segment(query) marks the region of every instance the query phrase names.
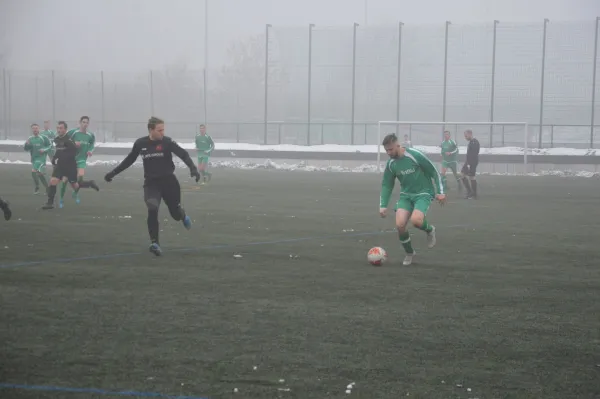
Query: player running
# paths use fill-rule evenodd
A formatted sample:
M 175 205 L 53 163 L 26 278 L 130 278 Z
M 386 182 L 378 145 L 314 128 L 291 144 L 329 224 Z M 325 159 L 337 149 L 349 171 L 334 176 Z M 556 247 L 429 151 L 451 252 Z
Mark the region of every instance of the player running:
M 462 180 L 464 185 L 467 190 L 466 199 L 477 199 L 477 190 L 476 171 L 479 161 L 480 144 L 476 138 L 474 138 L 472 130 L 465 130 L 464 135 L 465 139 L 469 142 L 467 148 L 466 161 L 461 171 L 463 176 Z
M 52 176 L 48 190 L 48 201 L 41 209 L 48 210 L 54 208 L 54 201 L 57 189 L 57 185 L 61 180 L 66 184 L 67 180 L 76 192 L 81 188 L 94 188 L 97 192 L 99 189 L 95 182 L 78 181 L 77 174 L 77 164 L 76 160 L 77 150 L 76 144 L 72 140 L 67 133 L 67 124 L 63 121 L 59 121 L 57 129 L 58 134 L 55 140 L 55 144 L 56 152 L 52 159 L 52 163 L 54 166 Z
M 164 136 L 165 125 L 163 120 L 152 116 L 147 123 L 149 135 L 136 140 L 128 156 L 115 168 L 104 177 L 107 182 L 111 182 L 115 176 L 122 172 L 133 164 L 140 155 L 142 159 L 144 171 L 144 198 L 148 211 L 147 223 L 151 244 L 148 251 L 159 257 L 162 253 L 159 243 L 159 226 L 158 213 L 161 200 L 164 200 L 173 219 L 182 222 L 186 229 L 191 229 L 192 221 L 181 205 L 181 190 L 179 182 L 174 173 L 175 167 L 172 159 L 174 154 L 184 161 L 190 170 L 190 174 L 198 182 L 200 178 L 199 172 L 188 153 L 169 137 Z
M 431 161 L 421 152 L 415 149 L 402 147 L 398 142 L 396 134 L 389 134 L 384 139 L 382 143 L 390 159 L 386 165 L 382 181 L 382 186 L 380 198 L 380 217 L 386 217 L 388 204 L 397 178 L 401 185 L 401 191 L 399 199 L 395 206 L 396 218 L 396 225 L 401 243 L 406 253 L 403 265 L 410 265 L 416 253 L 412 247 L 410 235 L 406 228 L 409 220 L 413 225 L 427 234 L 428 247 L 433 248 L 436 243 L 435 227 L 427 222 L 426 215 L 431 203 L 434 198 L 442 205 L 446 202 L 446 197 L 439 173 Z
M 44 129 L 40 134 L 47 137 L 48 137 L 53 146 L 53 143 L 56 136 L 56 132 L 50 129 L 50 121 L 45 119 L 44 124 Z M 50 159 L 53 157 L 54 153 L 54 147 L 52 146 L 51 150 L 47 154 Z
M 88 116 L 82 116 L 79 121 L 79 128 L 72 129 L 67 132 L 67 134 L 73 141 L 78 149 L 76 158 L 77 168 L 77 174 L 79 186 L 81 187 L 81 183 L 90 184 L 85 182 L 84 181 L 85 170 L 87 166 L 87 159 L 92 156 L 93 151 L 95 147 L 95 137 L 94 133 L 88 130 L 90 120 Z M 61 189 L 59 206 L 62 208 L 64 204 L 64 195 L 66 191 L 66 183 L 63 182 Z M 76 203 L 80 204 L 80 199 L 78 189 L 72 195 Z
M 445 190 L 448 191 L 447 181 L 446 176 L 447 169 L 451 169 L 456 180 L 458 189 L 460 191 L 462 191 L 461 178 L 457 171 L 458 163 L 458 154 L 459 152 L 458 147 L 455 141 L 451 139 L 451 135 L 449 131 L 444 131 L 444 140 L 441 144 L 442 164 L 440 173 L 442 178 L 442 182 Z
M 10 220 L 12 216 L 12 213 L 9 206 L 8 202 L 4 201 L 1 197 L 0 200 L 0 208 L 3 212 L 5 220 Z
M 198 167 L 200 175 L 202 179 L 202 184 L 211 180 L 212 173 L 206 171 L 211 152 L 212 152 L 215 146 L 214 142 L 211 137 L 212 136 L 206 134 L 206 127 L 202 124 L 200 127 L 200 134 L 196 135 L 195 142 L 197 153 Z
M 39 133 L 41 132 L 38 124 L 31 124 L 32 134 L 27 140 L 24 145 L 24 150 L 30 153 L 32 167 L 32 171 L 31 173 L 34 184 L 34 194 L 39 194 L 39 183 L 41 182 L 45 189 L 48 190 L 48 184 L 45 177 L 45 168 L 48 152 L 50 152 L 52 148 L 52 144 L 49 138 Z

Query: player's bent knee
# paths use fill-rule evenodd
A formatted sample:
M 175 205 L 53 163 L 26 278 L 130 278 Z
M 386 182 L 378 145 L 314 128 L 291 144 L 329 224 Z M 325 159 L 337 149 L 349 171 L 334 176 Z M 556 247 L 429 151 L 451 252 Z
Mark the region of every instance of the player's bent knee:
M 411 219 L 410 220 L 413 226 L 417 227 L 417 228 L 422 226 L 425 218 L 423 214 L 419 212 L 417 214 L 416 212 L 411 215 Z
M 157 199 L 153 198 L 149 198 L 145 200 L 146 205 L 149 212 L 158 212 L 159 205 L 159 201 Z

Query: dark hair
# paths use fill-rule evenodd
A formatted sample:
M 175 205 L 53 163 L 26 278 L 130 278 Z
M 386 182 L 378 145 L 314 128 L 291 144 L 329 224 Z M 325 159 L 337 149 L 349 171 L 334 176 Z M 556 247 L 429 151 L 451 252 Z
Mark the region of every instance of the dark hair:
M 386 146 L 387 145 L 395 143 L 398 141 L 398 138 L 395 133 L 394 135 L 393 133 L 385 136 L 383 140 L 382 145 Z
M 67 123 L 64 121 L 60 121 L 59 120 L 58 125 L 63 125 L 66 130 L 68 127 Z
M 152 116 L 148 121 L 147 127 L 149 131 L 155 129 L 157 125 L 162 124 L 164 124 L 164 122 L 162 119 Z
M 36 123 L 34 123 L 29 126 L 31 127 L 38 126 L 38 127 L 40 126 Z
M 82 121 L 87 120 L 89 123 L 90 119 L 88 116 L 82 116 L 79 121 L 80 122 L 84 122 Z
M 198 127 L 202 128 L 203 127 L 207 127 L 203 124 L 202 124 Z

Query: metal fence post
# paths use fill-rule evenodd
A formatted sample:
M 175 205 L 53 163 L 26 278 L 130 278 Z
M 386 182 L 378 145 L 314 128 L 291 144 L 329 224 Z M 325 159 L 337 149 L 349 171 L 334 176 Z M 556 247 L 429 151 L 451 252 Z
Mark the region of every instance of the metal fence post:
M 36 72 L 35 83 L 35 116 L 36 120 L 39 120 L 40 118 L 39 107 L 39 78 Z
M 550 145 L 552 149 L 554 146 L 554 125 L 550 125 L 551 130 L 550 133 Z
M 442 122 L 446 122 L 446 117 L 447 95 L 447 81 L 448 59 L 448 49 L 449 29 L 450 21 L 446 21 L 445 28 L 445 35 L 444 66 L 443 89 L 443 109 Z M 445 130 L 445 124 L 442 129 Z
M 351 145 L 355 144 L 354 134 L 355 126 L 354 128 L 355 118 L 355 97 L 356 75 L 356 46 L 357 28 L 359 25 L 358 23 L 354 23 L 353 32 L 353 49 L 352 72 L 352 92 L 351 97 L 352 101 L 351 112 Z
M 308 52 L 308 86 L 307 116 L 307 145 L 311 146 L 311 94 L 312 72 L 312 41 L 314 24 L 309 24 Z
M 11 75 L 10 71 L 11 70 L 7 71 L 7 93 L 8 91 L 7 98 L 7 138 L 11 137 L 12 125 L 12 88 Z
M 542 56 L 541 79 L 540 101 L 539 122 L 539 129 L 538 148 L 542 148 L 543 121 L 544 101 L 544 95 L 545 73 L 546 50 L 547 34 L 547 25 L 549 21 L 548 19 L 544 19 L 543 38 Z
M 52 91 L 51 96 L 52 94 L 52 122 L 55 126 L 57 122 L 56 117 L 56 91 L 55 76 L 55 72 L 56 71 L 52 70 L 51 77 L 52 81 L 51 83 Z
M 103 141 L 106 142 L 106 136 L 107 136 L 105 124 L 105 94 L 104 77 L 104 73 L 102 70 L 100 75 L 101 79 L 101 124 L 104 135 L 104 137 Z
M 590 148 L 593 148 L 594 144 L 594 136 L 595 114 L 595 93 L 596 89 L 597 69 L 598 45 L 598 32 L 600 21 L 600 17 L 596 17 L 595 30 L 594 49 L 593 72 L 592 95 L 591 108 L 591 112 L 590 135 Z
M 270 24 L 266 24 L 265 33 L 265 68 L 264 91 L 264 138 L 263 143 L 266 145 L 268 142 L 268 85 L 269 63 L 269 29 L 271 26 Z
M 8 138 L 8 134 L 7 111 L 7 94 L 6 73 L 6 69 L 2 69 L 2 105 L 3 103 L 2 116 L 3 123 L 4 139 L 7 140 Z
M 150 76 L 149 74 L 150 82 L 150 99 L 151 113 L 153 117 L 155 113 L 154 91 L 153 78 L 153 72 L 154 71 L 150 70 Z
M 397 83 L 396 102 L 397 100 L 396 107 L 396 121 L 400 121 L 400 113 L 401 91 L 401 71 L 402 49 L 402 31 L 403 23 L 399 21 L 398 30 L 398 49 L 397 72 Z M 399 126 L 400 125 L 396 124 L 396 135 L 399 135 Z
M 499 22 L 498 20 L 494 20 L 493 33 L 493 38 L 492 61 L 491 91 L 490 106 L 490 122 L 494 122 L 495 95 L 495 86 L 496 64 L 496 59 L 497 37 L 497 26 Z M 493 147 L 493 129 L 494 125 L 490 125 L 490 137 L 489 139 L 490 143 L 490 147 Z

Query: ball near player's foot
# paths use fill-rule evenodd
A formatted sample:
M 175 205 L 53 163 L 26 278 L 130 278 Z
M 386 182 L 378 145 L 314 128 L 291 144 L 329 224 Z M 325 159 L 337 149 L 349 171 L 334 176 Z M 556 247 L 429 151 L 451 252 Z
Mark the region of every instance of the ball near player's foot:
M 367 257 L 370 264 L 374 266 L 380 266 L 384 264 L 387 259 L 387 253 L 383 248 L 379 247 L 374 247 L 369 250 Z

